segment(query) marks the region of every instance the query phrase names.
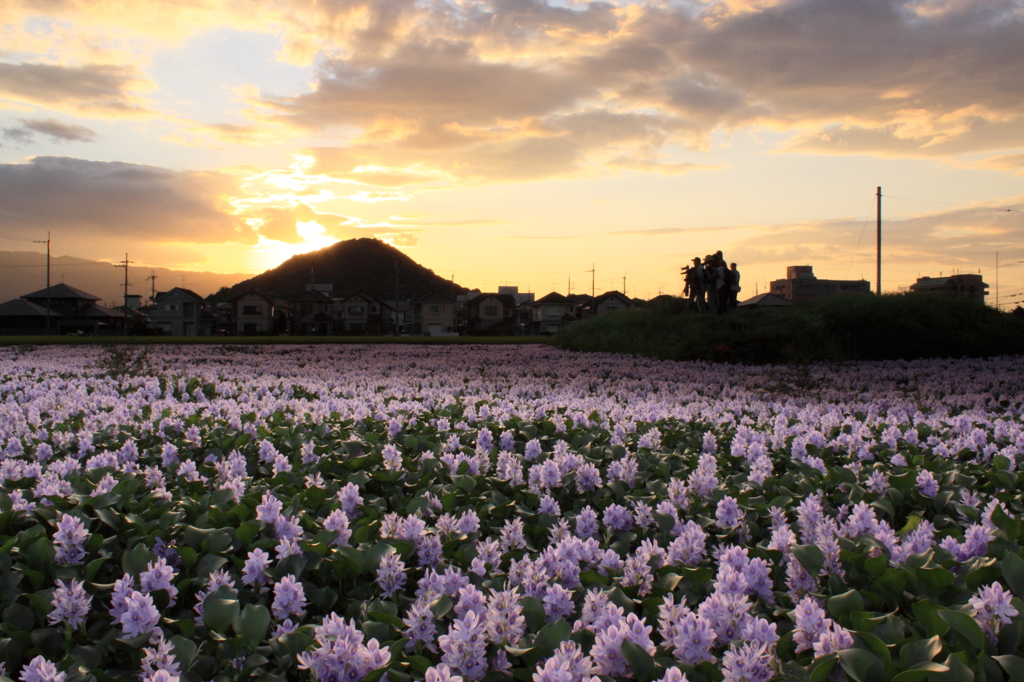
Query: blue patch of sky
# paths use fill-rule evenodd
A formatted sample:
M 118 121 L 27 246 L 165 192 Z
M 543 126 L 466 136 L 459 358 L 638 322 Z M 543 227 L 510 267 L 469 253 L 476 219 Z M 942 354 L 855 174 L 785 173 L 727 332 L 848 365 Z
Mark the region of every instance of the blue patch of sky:
M 279 38 L 269 35 L 224 29 L 203 34 L 187 41 L 183 47 L 155 52 L 147 72 L 160 89 L 151 96 L 177 113 L 207 123 L 243 123 L 239 116 L 228 113 L 240 111 L 245 106 L 236 100 L 235 88 L 245 85 L 254 85 L 267 94 L 287 96 L 308 92 L 311 73 L 309 67 L 297 67 L 278 61 L 274 54 L 282 47 Z

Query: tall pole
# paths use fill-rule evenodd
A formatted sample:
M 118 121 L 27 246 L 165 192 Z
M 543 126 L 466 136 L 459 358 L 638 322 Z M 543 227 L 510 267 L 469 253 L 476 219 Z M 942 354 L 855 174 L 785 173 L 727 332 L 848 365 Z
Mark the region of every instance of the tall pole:
M 997 310 L 1000 310 L 999 301 L 999 253 L 997 250 L 996 255 L 996 306 Z
M 48 231 L 47 236 L 47 240 L 44 242 L 41 240 L 34 240 L 32 243 L 45 243 L 47 248 L 47 266 L 46 289 L 46 335 L 50 336 L 50 298 L 51 294 L 50 289 L 50 262 L 51 258 L 50 253 L 50 232 Z
M 128 287 L 128 266 L 132 261 L 128 261 L 128 255 L 126 252 L 124 261 L 114 265 L 114 267 L 123 267 L 125 272 L 124 280 L 123 317 L 123 332 L 126 337 L 128 333 L 128 295 L 127 291 Z
M 623 280 L 623 291 L 622 289 L 623 296 L 626 296 L 626 276 L 624 273 Z
M 592 287 L 591 310 L 591 314 L 595 314 L 595 308 L 594 304 L 595 296 L 595 278 L 596 268 L 594 263 L 592 263 L 592 268 L 591 272 L 592 276 Z
M 877 189 L 877 221 L 876 270 L 876 289 L 877 295 L 882 296 L 882 278 L 881 274 L 882 262 L 882 254 L 881 250 L 882 238 L 882 196 L 880 185 Z

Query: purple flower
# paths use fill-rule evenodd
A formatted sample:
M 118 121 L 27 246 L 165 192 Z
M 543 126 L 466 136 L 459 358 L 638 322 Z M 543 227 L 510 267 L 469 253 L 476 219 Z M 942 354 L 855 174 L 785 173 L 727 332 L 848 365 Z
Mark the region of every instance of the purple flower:
M 355 625 L 354 621 L 347 622 L 332 612 L 314 631 L 314 641 L 317 646 L 312 650 L 298 654 L 299 669 L 310 670 L 315 680 L 319 682 L 339 682 L 346 681 L 357 682 L 374 670 L 378 670 L 389 664 L 391 658 L 389 649 L 381 649 L 377 640 L 373 639 L 364 644 L 364 635 Z
M 971 614 L 984 632 L 988 635 L 991 644 L 996 645 L 1001 624 L 1009 624 L 1014 616 L 1018 616 L 1018 610 L 1011 605 L 1012 594 L 1004 590 L 1001 584 L 997 582 L 980 588 L 970 599 Z
M 463 682 L 463 678 L 458 675 L 453 675 L 451 670 L 448 665 L 443 663 L 428 668 L 425 673 L 425 682 Z
M 772 657 L 765 645 L 755 642 L 748 642 L 737 648 L 731 648 L 723 655 L 723 682 L 768 682 L 774 675 L 771 665 Z
M 274 616 L 279 620 L 283 620 L 292 615 L 301 618 L 305 612 L 306 600 L 302 583 L 297 580 L 294 575 L 287 574 L 274 587 L 274 598 L 272 609 Z
M 613 532 L 624 532 L 630 530 L 633 526 L 632 516 L 628 509 L 618 504 L 613 503 L 605 509 L 603 517 L 604 524 Z
M 252 585 L 256 587 L 264 585 L 270 579 L 267 570 L 270 565 L 270 554 L 259 548 L 255 548 L 249 554 L 244 564 L 242 580 L 244 584 Z
M 934 498 L 937 494 L 939 489 L 939 485 L 931 471 L 926 470 L 922 470 L 916 478 L 917 486 L 922 495 L 929 498 Z
M 724 530 L 729 530 L 736 527 L 743 520 L 743 512 L 739 508 L 737 500 L 728 495 L 718 502 L 716 513 L 716 521 L 718 526 Z
M 526 631 L 526 619 L 522 614 L 522 608 L 518 602 L 519 595 L 515 587 L 508 590 L 493 592 L 488 599 L 488 607 L 485 613 L 484 629 L 488 641 L 498 645 L 507 644 L 515 647 Z
M 403 635 L 411 640 L 406 645 L 407 650 L 411 648 L 418 642 L 423 643 L 430 651 L 435 651 L 434 641 L 436 629 L 434 616 L 428 603 L 424 601 L 417 601 L 412 605 L 403 621 L 407 629 L 403 630 Z
M 640 619 L 633 613 L 613 624 L 598 632 L 591 652 L 596 674 L 617 677 L 632 676 L 632 672 L 621 652 L 623 642 L 627 640 L 640 647 L 653 656 L 655 652 L 655 648 L 649 636 L 653 628 L 646 625 L 645 619 Z
M 92 599 L 84 590 L 83 584 L 77 580 L 72 580 L 69 585 L 58 579 L 56 583 L 57 587 L 54 591 L 51 603 L 53 609 L 48 615 L 51 626 L 63 622 L 74 629 L 84 622 L 90 610 Z
M 331 545 L 343 547 L 348 546 L 352 533 L 349 527 L 349 521 L 347 516 L 342 509 L 336 509 L 331 512 L 324 521 L 324 530 L 337 532 L 337 536 L 331 541 Z
M 447 634 L 439 637 L 438 642 L 443 653 L 442 662 L 468 680 L 478 680 L 483 678 L 487 670 L 485 626 L 474 611 L 468 611 L 464 617 L 455 619 Z
M 794 631 L 794 640 L 797 644 L 796 653 L 812 649 L 819 638 L 830 625 L 831 621 L 816 599 L 808 595 L 801 600 L 793 611 L 796 627 Z
M 124 599 L 125 611 L 120 617 L 119 621 L 127 637 L 134 637 L 150 633 L 160 620 L 160 616 L 153 603 L 152 596 L 137 591 L 133 591 Z
M 561 618 L 567 618 L 572 614 L 575 609 L 572 592 L 557 584 L 548 586 L 542 600 L 544 607 L 547 622 L 553 622 Z
M 169 597 L 169 606 L 173 606 L 179 590 L 171 583 L 176 573 L 164 558 L 158 558 L 155 563 L 151 562 L 147 563 L 147 570 L 141 573 L 140 578 L 141 590 L 147 593 L 159 590 L 166 590 Z
M 173 645 L 164 638 L 162 633 L 159 633 L 154 646 L 143 648 L 144 656 L 141 665 L 143 671 L 142 680 L 150 682 L 167 678 L 157 676 L 161 673 L 176 681 L 180 673 L 180 667 L 173 653 Z
M 86 554 L 84 544 L 88 536 L 88 532 L 80 519 L 63 513 L 57 525 L 57 531 L 53 537 L 53 541 L 56 546 L 55 557 L 55 563 L 62 565 L 75 565 L 83 563 Z
M 56 665 L 40 655 L 32 659 L 32 661 L 23 667 L 21 673 L 21 678 L 22 682 L 63 682 L 66 678 L 66 673 L 58 672 Z
M 383 598 L 389 598 L 396 592 L 404 588 L 406 582 L 405 565 L 397 553 L 388 551 L 382 558 L 377 570 L 377 575 L 376 582 L 381 589 Z

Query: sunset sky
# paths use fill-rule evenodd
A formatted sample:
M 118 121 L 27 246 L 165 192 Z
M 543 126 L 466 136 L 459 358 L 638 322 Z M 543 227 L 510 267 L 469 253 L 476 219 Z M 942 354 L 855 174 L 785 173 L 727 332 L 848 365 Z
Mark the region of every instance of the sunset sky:
M 50 230 L 55 253 L 114 262 L 126 253 L 137 265 L 253 274 L 338 240 L 375 235 L 444 277 L 488 291 L 506 283 L 537 293 L 590 291 L 592 264 L 597 292 L 625 287 L 633 297 L 680 292 L 679 266 L 718 248 L 741 268 L 745 298 L 795 264 L 812 264 L 819 277 L 875 280 L 875 187 L 883 187 L 883 289 L 906 287 L 919 276 L 982 271 L 994 297 L 998 251 L 1001 304 L 1024 299 L 1024 3 L 1020 0 L 725 0 L 709 2 L 576 2 L 532 0 L 292 0 L 270 1 L 180 0 L 134 3 L 75 0 L 0 0 L 0 251 L 37 251 Z

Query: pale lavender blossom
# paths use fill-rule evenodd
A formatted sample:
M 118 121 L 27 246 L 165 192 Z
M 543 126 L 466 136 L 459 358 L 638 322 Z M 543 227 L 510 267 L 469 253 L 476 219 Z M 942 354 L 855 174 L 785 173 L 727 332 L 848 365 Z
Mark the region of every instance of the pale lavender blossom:
M 83 563 L 86 554 L 84 544 L 88 536 L 88 532 L 82 520 L 67 514 L 63 514 L 57 524 L 57 530 L 53 537 L 55 548 L 55 554 L 54 561 L 60 565 L 75 565 Z
M 996 582 L 989 585 L 981 587 L 969 601 L 972 616 L 988 637 L 991 644 L 995 645 L 998 640 L 998 635 L 1002 624 L 1010 624 L 1013 617 L 1018 615 L 1018 610 L 1011 605 L 1012 594 L 1004 589 L 1000 583 Z
M 418 600 L 411 606 L 403 620 L 406 628 L 403 632 L 403 636 L 409 638 L 410 641 L 406 643 L 406 649 L 411 649 L 417 642 L 422 644 L 432 651 L 437 651 L 434 643 L 436 632 L 435 618 L 428 603 Z
M 349 527 L 349 520 L 343 509 L 336 509 L 331 512 L 324 521 L 324 530 L 333 531 L 337 533 L 336 537 L 331 541 L 331 545 L 341 547 L 348 546 L 352 533 Z
M 723 682 L 767 682 L 775 675 L 771 665 L 772 657 L 765 645 L 755 642 L 748 642 L 736 648 L 731 648 L 724 653 L 722 665 Z
M 251 585 L 257 587 L 264 585 L 269 581 L 270 577 L 267 571 L 270 565 L 270 554 L 259 548 L 254 548 L 249 554 L 243 566 L 242 580 L 244 584 Z
M 148 593 L 159 590 L 165 590 L 169 598 L 168 606 L 174 606 L 178 590 L 171 582 L 177 573 L 168 564 L 165 558 L 159 557 L 156 562 L 147 562 L 147 570 L 140 573 L 140 585 L 142 591 Z
M 391 658 L 389 649 L 381 649 L 378 640 L 372 639 L 364 644 L 364 635 L 355 625 L 354 621 L 346 621 L 333 612 L 314 630 L 314 642 L 317 647 L 297 655 L 300 669 L 309 670 L 316 682 L 333 682 L 350 680 L 356 682 L 364 677 L 370 672 L 387 666 Z
M 119 621 L 127 637 L 134 637 L 150 633 L 159 622 L 160 616 L 155 607 L 151 595 L 136 591 L 132 591 L 124 600 L 125 610 L 121 615 Z
M 939 489 L 939 485 L 931 471 L 926 470 L 922 470 L 918 475 L 916 479 L 917 486 L 922 495 L 929 498 L 934 498 L 937 494 Z
M 404 588 L 406 582 L 405 565 L 397 553 L 393 552 L 387 552 L 381 559 L 377 571 L 377 575 L 376 582 L 381 589 L 383 598 L 389 598 L 396 592 Z
M 53 608 L 47 616 L 51 626 L 62 622 L 74 629 L 84 622 L 89 613 L 92 601 L 92 597 L 85 592 L 82 582 L 72 579 L 69 585 L 58 578 L 51 603 Z
M 464 618 L 456 618 L 446 634 L 438 637 L 438 643 L 442 652 L 442 662 L 469 681 L 482 679 L 487 671 L 485 625 L 473 611 L 468 611 Z
M 66 673 L 58 671 L 56 664 L 45 659 L 43 656 L 39 655 L 34 658 L 26 665 L 22 668 L 21 675 L 22 682 L 63 682 L 66 678 Z
M 272 608 L 274 616 L 279 620 L 283 620 L 292 615 L 301 618 L 305 613 L 306 599 L 302 583 L 298 581 L 294 575 L 287 574 L 274 587 L 274 597 Z
M 726 495 L 717 505 L 716 516 L 716 520 L 718 527 L 724 530 L 730 530 L 739 525 L 743 518 L 743 513 L 740 509 L 736 499 Z

